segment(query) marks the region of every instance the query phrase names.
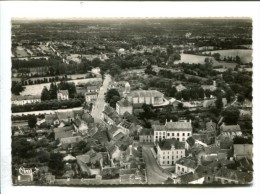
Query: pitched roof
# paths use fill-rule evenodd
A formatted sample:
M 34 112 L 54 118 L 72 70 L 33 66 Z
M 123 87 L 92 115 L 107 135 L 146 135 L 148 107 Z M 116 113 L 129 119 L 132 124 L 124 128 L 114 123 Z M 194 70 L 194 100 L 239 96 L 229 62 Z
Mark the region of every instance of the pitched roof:
M 196 169 L 197 165 L 198 166 L 194 158 L 190 157 L 185 157 L 187 158 L 182 158 L 177 161 L 176 160 L 176 164 L 181 164 L 179 165 L 185 166 L 189 168 Z
M 165 139 L 160 142 L 159 141 L 159 146 L 161 150 L 168 150 L 172 149 L 172 147 L 173 145 L 175 149 L 185 149 L 185 142 L 180 142 L 174 138 L 170 139 Z
M 178 177 L 179 181 L 180 179 L 181 184 L 188 184 L 193 181 L 203 178 L 203 175 L 196 173 L 189 172 L 189 173 L 184 174 Z
M 70 126 L 66 127 L 54 128 L 55 138 L 55 139 L 62 138 L 72 137 L 73 135 L 73 130 L 74 130 L 73 126 Z
M 167 122 L 165 125 L 165 126 L 168 132 L 169 131 L 179 131 L 177 130 L 186 131 L 192 131 L 192 127 L 191 122 Z
M 57 114 L 47 114 L 46 113 L 45 118 L 46 123 L 52 124 L 50 123 L 52 123 L 56 120 L 58 119 Z
M 125 98 L 122 98 L 121 100 L 117 102 L 118 105 L 122 107 L 128 107 L 133 105 Z
M 236 125 L 226 125 L 223 123 L 220 127 L 221 132 L 241 132 L 240 126 L 238 124 Z
M 251 182 L 253 177 L 252 176 L 251 174 L 236 170 L 234 170 L 226 168 L 221 168 L 220 170 L 216 172 L 215 177 L 218 177 L 225 178 L 238 181 L 242 183 L 247 183 Z
M 68 90 L 59 90 L 58 93 L 61 93 L 63 95 L 68 95 L 69 94 Z
M 160 92 L 156 90 L 134 90 L 136 91 L 131 91 L 130 95 L 133 97 L 162 97 L 165 95 Z
M 253 154 L 253 144 L 234 144 L 234 155 L 237 156 L 242 156 L 252 158 Z
M 206 130 L 211 131 L 215 131 L 216 129 L 216 123 L 211 121 L 209 122 L 207 122 L 206 125 Z
M 77 162 L 79 166 L 81 171 L 88 174 L 89 176 L 91 173 L 89 167 L 84 163 L 80 160 L 77 160 Z
M 139 134 L 140 135 L 152 135 L 153 137 L 154 133 L 153 129 L 142 128 Z
M 220 152 L 220 147 L 213 145 L 214 146 L 209 146 L 204 148 L 206 154 L 218 154 L 216 153 Z
M 155 131 L 166 131 L 166 130 L 165 126 L 161 125 L 152 125 L 152 129 Z
M 77 154 L 76 159 L 86 164 L 90 162 L 90 155 L 85 154 L 83 155 L 78 155 Z
M 76 143 L 84 139 L 80 136 L 72 136 L 74 137 L 69 137 L 61 138 L 60 141 L 62 144 L 71 144 Z
M 74 118 L 74 112 L 72 111 L 60 111 L 56 112 L 56 113 L 59 120 L 65 120 L 69 118 Z

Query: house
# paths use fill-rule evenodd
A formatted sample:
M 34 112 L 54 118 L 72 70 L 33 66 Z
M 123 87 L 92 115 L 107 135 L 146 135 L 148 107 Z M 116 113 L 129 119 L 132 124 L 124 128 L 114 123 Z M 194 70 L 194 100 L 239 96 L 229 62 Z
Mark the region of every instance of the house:
M 232 138 L 232 139 L 237 136 L 242 136 L 242 132 L 240 127 L 237 123 L 237 125 L 226 125 L 224 122 L 220 127 L 220 131 L 221 135 L 226 136 L 228 136 Z
M 252 183 L 253 176 L 252 175 L 252 174 L 244 172 L 238 170 L 234 170 L 226 168 L 223 167 L 216 172 L 215 177 L 215 181 L 222 184 L 248 184 Z
M 203 184 L 205 179 L 204 176 L 195 172 L 196 173 L 190 172 L 189 173 L 183 174 L 179 176 L 175 179 L 175 183 L 178 184 Z
M 122 115 L 126 112 L 130 112 L 128 113 L 133 114 L 133 107 L 131 103 L 125 98 L 122 98 L 121 100 L 116 103 L 116 112 L 120 115 Z
M 114 143 L 107 143 L 106 146 L 107 149 L 110 157 L 110 160 L 111 158 L 113 162 L 113 160 L 115 161 L 119 161 L 121 154 L 121 152 L 118 146 L 113 144 Z
M 55 140 L 58 139 L 69 137 L 72 137 L 73 136 L 74 128 L 73 126 L 68 126 L 66 127 L 55 128 L 53 129 L 55 136 Z
M 79 160 L 85 164 L 91 167 L 92 168 L 100 167 L 100 163 L 103 159 L 103 157 L 102 153 L 94 151 L 92 148 L 91 150 L 89 150 L 86 154 L 82 155 L 80 155 L 76 156 L 76 159 Z
M 85 95 L 85 101 L 87 102 L 91 102 L 96 101 L 97 97 L 98 97 L 98 93 L 96 92 L 86 92 Z
M 136 91 L 132 91 L 126 95 L 127 100 L 132 104 L 134 105 L 143 104 L 153 105 L 154 106 L 163 105 L 165 101 L 164 96 L 164 94 L 156 90 L 134 90 Z
M 174 165 L 176 161 L 180 159 L 181 158 L 185 157 L 185 143 L 183 142 L 179 142 L 175 138 L 171 139 L 165 139 L 158 143 L 157 146 L 157 160 L 160 166 L 161 165 L 165 165 L 169 166 L 170 165 Z
M 180 175 L 192 172 L 193 174 L 195 171 L 198 166 L 198 165 L 194 158 L 192 157 L 184 157 L 176 161 L 175 170 L 175 174 L 179 176 Z
M 11 99 L 12 105 L 22 105 L 29 104 L 40 103 L 41 101 L 41 97 L 37 95 L 28 95 L 24 96 L 18 95 L 13 95 L 12 93 Z
M 106 123 L 109 125 L 116 125 L 120 123 L 121 121 L 121 119 L 117 112 L 116 113 L 115 109 L 107 105 L 106 107 L 105 105 L 104 111 L 102 113 L 102 118 L 105 122 Z
M 99 87 L 95 85 L 91 85 L 86 87 L 86 92 L 90 93 L 93 92 L 98 93 L 99 89 Z
M 173 121 L 168 122 L 166 121 L 165 125 L 152 125 L 152 129 L 154 130 L 154 142 L 157 142 L 164 139 L 168 139 L 175 138 L 179 141 L 181 142 L 185 142 L 191 135 L 192 137 L 192 127 L 191 122 L 183 121 L 185 122 L 171 122 Z
M 215 132 L 216 135 L 216 130 L 217 124 L 211 120 L 212 121 L 206 122 L 205 127 L 206 131 L 209 131 L 207 132 L 211 131 Z
M 246 158 L 252 160 L 253 156 L 253 144 L 234 144 L 234 158 L 237 160 L 241 160 L 239 159 Z
M 238 169 L 244 171 L 244 172 L 248 172 L 252 173 L 253 171 L 253 161 L 249 159 L 245 158 L 240 158 L 242 159 L 237 160 L 237 164 L 239 165 Z
M 180 84 L 175 87 L 177 91 L 177 92 L 181 92 L 183 90 L 188 89 L 186 87 L 181 84 Z
M 213 92 L 214 91 L 217 89 L 216 84 L 216 80 L 215 82 L 214 80 L 212 85 L 201 85 L 201 88 L 203 88 L 203 90 L 209 90 Z
M 86 177 L 90 176 L 91 174 L 90 169 L 87 165 L 87 164 L 78 159 L 77 158 L 77 163 L 79 167 L 81 175 L 81 176 Z
M 142 128 L 139 134 L 139 142 L 144 143 L 150 143 L 154 142 L 154 133 L 153 129 Z
M 214 182 L 214 168 L 209 167 L 209 166 L 200 165 L 196 168 L 195 173 L 196 173 L 200 176 L 203 176 L 204 178 L 204 183 L 208 183 L 209 184 Z
M 63 121 L 66 123 L 70 124 L 74 119 L 74 112 L 72 111 L 58 111 L 56 112 L 57 116 L 57 117 L 60 122 Z
M 62 147 L 65 149 L 70 146 L 72 146 L 77 143 L 83 140 L 84 139 L 80 136 L 75 136 L 71 137 L 68 137 L 60 138 L 60 142 Z
M 203 103 L 203 107 L 205 108 L 214 107 L 215 105 L 216 99 L 206 99 L 208 100 L 204 100 Z
M 68 90 L 58 90 L 57 95 L 57 99 L 60 100 L 68 100 L 69 98 L 69 94 Z
M 53 125 L 59 125 L 59 121 L 57 115 L 58 114 L 46 114 L 45 117 L 45 121 L 48 126 L 55 124 Z

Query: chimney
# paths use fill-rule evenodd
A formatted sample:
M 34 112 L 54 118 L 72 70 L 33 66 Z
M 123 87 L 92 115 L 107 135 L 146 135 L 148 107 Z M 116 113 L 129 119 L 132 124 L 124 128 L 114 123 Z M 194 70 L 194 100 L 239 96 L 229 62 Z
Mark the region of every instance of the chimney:
M 172 122 L 172 120 L 169 121 Z
M 191 124 L 191 119 L 189 121 Z

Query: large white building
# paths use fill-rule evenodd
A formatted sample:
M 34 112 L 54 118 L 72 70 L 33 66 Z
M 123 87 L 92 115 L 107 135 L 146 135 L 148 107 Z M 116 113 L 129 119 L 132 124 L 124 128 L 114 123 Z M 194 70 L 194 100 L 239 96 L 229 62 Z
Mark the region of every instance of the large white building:
M 176 138 L 177 141 L 184 142 L 191 136 L 192 136 L 192 127 L 191 122 L 183 121 L 185 122 L 168 122 L 166 121 L 165 125 L 152 125 L 152 127 L 154 131 L 154 142 L 159 142 L 165 139 L 169 139 Z
M 130 86 L 130 85 L 127 81 L 125 85 L 125 91 L 124 89 L 123 95 L 128 101 L 134 105 L 139 104 L 146 104 L 156 106 L 164 105 L 170 103 L 164 98 L 164 94 L 156 90 L 137 90 L 131 91 Z
M 159 164 L 160 165 L 164 166 L 174 165 L 176 161 L 184 157 L 185 157 L 185 143 L 183 142 L 179 142 L 175 138 L 171 139 L 165 139 L 157 144 L 157 160 Z

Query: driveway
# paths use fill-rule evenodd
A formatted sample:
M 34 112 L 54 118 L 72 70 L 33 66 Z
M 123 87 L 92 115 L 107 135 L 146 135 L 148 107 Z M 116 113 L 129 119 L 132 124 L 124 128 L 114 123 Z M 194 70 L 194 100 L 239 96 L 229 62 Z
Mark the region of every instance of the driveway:
M 105 78 L 103 82 L 103 86 L 101 87 L 95 104 L 91 113 L 92 117 L 93 117 L 95 122 L 97 123 L 101 121 L 101 115 L 104 108 L 105 102 L 105 94 L 107 91 L 109 84 L 111 81 L 111 76 L 109 75 L 105 75 Z
M 151 151 L 151 146 L 143 146 L 143 157 L 146 164 L 147 174 L 147 178 L 148 184 L 162 184 L 163 181 L 167 180 L 168 177 L 171 177 L 170 172 L 169 174 L 164 172 L 163 173 L 161 169 L 158 165 L 158 164 Z

